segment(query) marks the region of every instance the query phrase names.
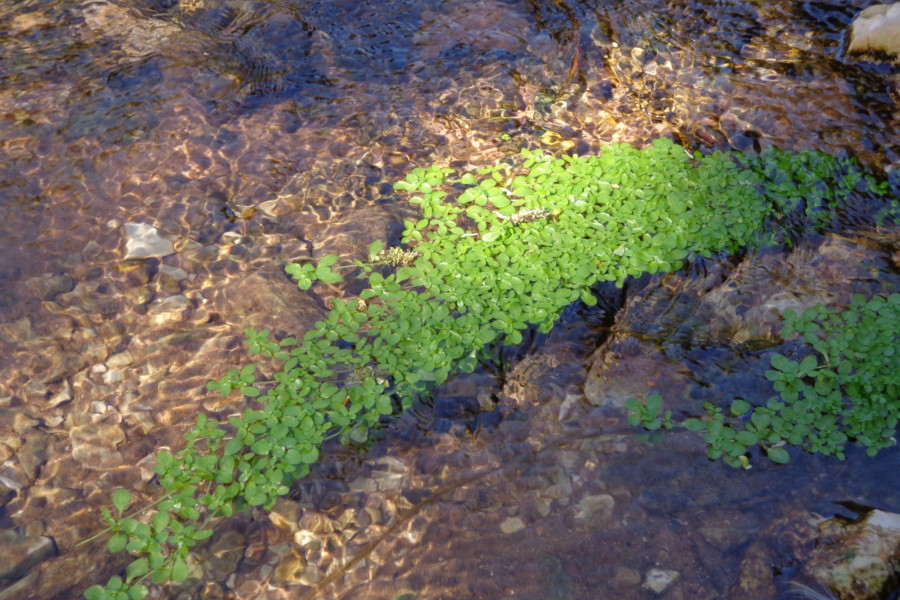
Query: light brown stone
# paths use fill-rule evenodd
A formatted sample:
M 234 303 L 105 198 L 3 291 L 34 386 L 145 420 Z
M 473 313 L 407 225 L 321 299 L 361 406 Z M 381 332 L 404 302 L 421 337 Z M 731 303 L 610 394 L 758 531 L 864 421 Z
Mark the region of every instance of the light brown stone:
M 517 517 L 510 517 L 501 522 L 500 526 L 500 530 L 505 534 L 512 534 L 522 529 L 526 526 L 521 519 Z
M 125 434 L 117 424 L 98 423 L 78 426 L 73 428 L 70 434 L 72 445 L 72 456 L 88 469 L 102 469 L 115 467 L 121 465 L 123 460 L 121 455 L 117 448 L 118 444 L 125 440 Z
M 881 51 L 890 54 L 900 54 L 900 2 L 890 4 L 875 4 L 863 10 L 854 21 L 851 27 L 850 41 L 848 47 L 849 52 Z
M 55 546 L 51 539 L 40 536 L 21 536 L 12 529 L 0 531 L 0 579 L 14 579 L 20 577 L 36 564 L 55 554 Z

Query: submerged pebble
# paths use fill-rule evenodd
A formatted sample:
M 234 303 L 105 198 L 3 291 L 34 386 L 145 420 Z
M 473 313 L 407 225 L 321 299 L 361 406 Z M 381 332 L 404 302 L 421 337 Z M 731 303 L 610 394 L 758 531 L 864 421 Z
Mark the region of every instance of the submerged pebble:
M 128 222 L 123 225 L 125 232 L 125 253 L 124 260 L 137 259 L 145 259 L 155 257 L 165 257 L 175 252 L 173 242 L 161 236 L 157 228 L 149 224 Z

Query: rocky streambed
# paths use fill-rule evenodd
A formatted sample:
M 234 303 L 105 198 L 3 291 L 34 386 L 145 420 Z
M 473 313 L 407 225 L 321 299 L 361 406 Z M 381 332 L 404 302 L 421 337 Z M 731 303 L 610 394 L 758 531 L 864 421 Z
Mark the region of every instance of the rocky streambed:
M 151 469 L 158 449 L 175 448 L 200 409 L 222 419 L 242 408 L 243 399 L 209 394 L 204 383 L 247 361 L 241 341 L 245 326 L 299 334 L 326 311 L 323 296 L 300 293 L 282 272 L 284 262 L 331 253 L 356 259 L 374 239 L 394 240 L 413 208 L 397 202 L 389 186 L 413 166 L 438 162 L 488 164 L 524 145 L 589 153 L 614 140 L 641 144 L 665 134 L 693 149 L 809 148 L 854 156 L 880 174 L 898 164 L 896 66 L 847 60 L 840 52 L 851 18 L 868 3 L 484 2 L 83 3 L 55 2 L 0 9 L 0 115 L 0 224 L 0 598 L 73 598 L 129 561 L 107 554 L 102 541 L 76 546 L 99 530 L 99 510 L 118 486 L 155 498 Z M 780 311 L 815 304 L 846 305 L 850 294 L 897 291 L 897 230 L 874 226 L 865 211 L 849 208 L 832 230 L 784 247 L 629 282 L 624 290 L 602 289 L 599 308 L 572 306 L 556 330 L 512 353 L 505 371 L 457 377 L 433 400 L 400 419 L 365 457 L 331 447 L 319 468 L 269 514 L 253 512 L 224 524 L 192 563 L 192 578 L 185 587 L 153 591 L 156 597 L 519 598 L 774 598 L 803 573 L 824 518 L 856 516 L 847 506 L 899 511 L 895 449 L 871 460 L 854 451 L 846 462 L 801 454 L 787 467 L 756 460 L 748 473 L 707 461 L 702 440 L 686 431 L 648 440 L 624 422 L 626 398 L 662 390 L 673 410 L 696 415 L 701 403 L 740 393 L 762 399 L 771 393 L 762 375 L 769 353 L 777 350 Z

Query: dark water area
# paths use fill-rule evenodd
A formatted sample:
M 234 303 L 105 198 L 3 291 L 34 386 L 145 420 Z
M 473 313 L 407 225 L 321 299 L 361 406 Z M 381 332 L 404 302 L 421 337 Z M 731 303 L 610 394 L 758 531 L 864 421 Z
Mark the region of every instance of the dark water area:
M 848 25 L 871 2 L 476 0 L 425 1 L 29 0 L 0 4 L 0 523 L 5 543 L 39 557 L 0 577 L 0 598 L 73 598 L 123 567 L 128 558 L 111 559 L 101 544 L 74 546 L 99 530 L 99 512 L 117 486 L 154 498 L 151 470 L 157 449 L 176 447 L 200 410 L 223 420 L 243 407 L 243 398 L 213 396 L 203 385 L 248 360 L 241 342 L 245 326 L 298 335 L 324 314 L 324 297 L 298 291 L 281 269 L 290 260 L 331 254 L 362 260 L 371 241 L 395 242 L 413 208 L 398 200 L 390 186 L 415 166 L 491 164 L 524 146 L 586 154 L 614 141 L 642 146 L 663 135 L 692 150 L 812 149 L 858 159 L 867 170 L 900 183 L 900 67 L 843 56 Z M 763 375 L 770 355 L 780 349 L 780 313 L 819 303 L 846 307 L 853 292 L 870 296 L 898 291 L 897 228 L 874 225 L 869 199 L 859 196 L 826 233 L 802 235 L 793 248 L 779 247 L 627 282 L 625 289 L 601 288 L 598 307 L 571 306 L 553 332 L 506 351 L 493 367 L 453 381 L 397 421 L 366 457 L 332 447 L 318 470 L 271 514 L 248 515 L 225 524 L 194 561 L 189 585 L 152 591 L 158 598 L 784 598 L 811 553 L 819 521 L 862 506 L 900 512 L 896 448 L 871 458 L 854 448 L 845 461 L 799 453 L 785 467 L 754 457 L 746 472 L 707 460 L 702 439 L 687 431 L 648 437 L 625 424 L 624 400 L 658 390 L 681 417 L 698 414 L 703 401 L 726 403 L 737 395 L 762 404 L 772 393 Z M 659 595 L 647 585 L 654 577 L 671 580 Z

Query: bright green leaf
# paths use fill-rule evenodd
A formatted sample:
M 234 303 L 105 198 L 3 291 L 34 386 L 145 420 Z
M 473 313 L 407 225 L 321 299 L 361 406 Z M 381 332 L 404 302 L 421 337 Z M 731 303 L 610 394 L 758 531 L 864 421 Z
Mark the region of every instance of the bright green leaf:
M 790 462 L 790 455 L 784 448 L 780 447 L 773 447 L 766 450 L 767 457 L 774 462 L 781 464 L 785 464 Z
M 121 514 L 132 501 L 132 496 L 129 491 L 120 488 L 113 493 L 112 502 L 117 511 Z

